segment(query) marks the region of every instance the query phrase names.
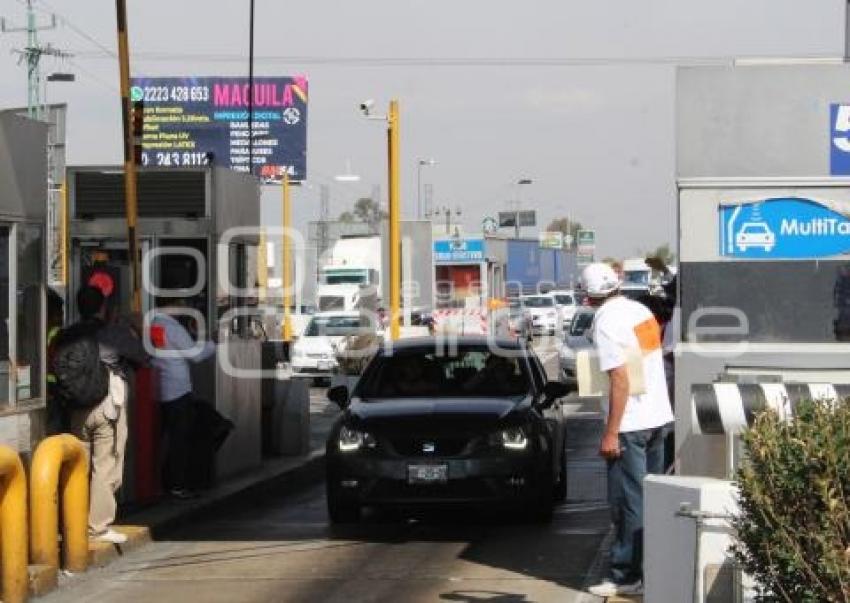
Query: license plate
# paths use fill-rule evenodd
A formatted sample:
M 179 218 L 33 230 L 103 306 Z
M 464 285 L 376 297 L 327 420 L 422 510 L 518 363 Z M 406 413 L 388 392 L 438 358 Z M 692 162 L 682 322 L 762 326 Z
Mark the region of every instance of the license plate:
M 330 370 L 331 368 L 331 362 L 327 360 L 319 360 L 317 363 L 317 369 L 320 370 Z
M 447 465 L 438 465 L 431 464 L 427 465 L 408 465 L 408 483 L 414 484 L 431 483 L 446 483 L 448 476 L 448 469 Z

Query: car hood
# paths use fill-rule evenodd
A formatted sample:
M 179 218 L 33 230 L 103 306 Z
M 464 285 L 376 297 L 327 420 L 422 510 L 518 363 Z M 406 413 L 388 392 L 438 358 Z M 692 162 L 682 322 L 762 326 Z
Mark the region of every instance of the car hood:
M 350 420 L 362 427 L 374 432 L 386 432 L 394 435 L 401 433 L 455 433 L 495 426 L 512 414 L 522 412 L 530 407 L 530 396 L 511 398 L 489 398 L 468 397 L 429 399 L 425 398 L 371 399 L 367 402 L 354 399 L 348 410 Z
M 298 339 L 294 345 L 300 351 L 306 353 L 334 353 L 334 346 L 343 338 L 339 336 L 303 336 Z

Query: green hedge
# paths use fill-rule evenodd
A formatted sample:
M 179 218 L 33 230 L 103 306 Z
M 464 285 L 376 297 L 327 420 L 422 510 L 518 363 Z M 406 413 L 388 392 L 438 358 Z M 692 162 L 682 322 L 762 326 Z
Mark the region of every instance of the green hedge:
M 734 554 L 744 570 L 756 579 L 760 586 L 759 601 L 850 601 L 850 449 L 850 403 L 846 400 L 838 403 L 819 401 L 802 404 L 794 421 L 782 422 L 774 412 L 765 412 L 758 417 L 754 425 L 743 437 L 747 457 L 737 474 L 740 493 L 740 514 L 734 522 L 739 542 L 734 548 Z

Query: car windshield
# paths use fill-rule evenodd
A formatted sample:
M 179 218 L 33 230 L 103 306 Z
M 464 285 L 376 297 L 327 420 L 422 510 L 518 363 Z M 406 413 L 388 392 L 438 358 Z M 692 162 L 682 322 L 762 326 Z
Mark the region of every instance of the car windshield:
M 760 224 L 748 224 L 743 227 L 743 232 L 749 234 L 764 234 L 767 230 L 766 225 Z
M 573 305 L 575 302 L 571 295 L 563 294 L 556 294 L 555 297 L 556 303 L 563 305 Z
M 314 316 L 310 321 L 305 331 L 304 335 L 313 337 L 322 336 L 345 336 L 363 333 L 369 331 L 368 321 L 365 317 L 355 316 Z
M 531 391 L 527 363 L 524 357 L 515 355 L 509 357 L 495 353 L 485 346 L 461 347 L 450 355 L 439 353 L 432 347 L 397 350 L 392 356 L 381 355 L 375 358 L 365 372 L 354 394 L 366 401 L 373 399 L 424 397 L 515 397 L 527 395 Z
M 649 276 L 650 276 L 648 271 L 625 271 L 624 276 L 624 282 L 632 284 L 647 284 L 649 281 Z
M 592 312 L 581 312 L 574 317 L 570 327 L 569 334 L 573 336 L 582 336 L 592 324 L 594 315 Z
M 554 306 L 554 300 L 552 297 L 544 296 L 536 296 L 534 297 L 530 297 L 524 298 L 523 302 L 526 307 L 535 308 L 551 307 Z
M 368 283 L 368 273 L 364 270 L 327 270 L 324 274 L 324 283 L 329 285 L 342 284 L 364 284 Z

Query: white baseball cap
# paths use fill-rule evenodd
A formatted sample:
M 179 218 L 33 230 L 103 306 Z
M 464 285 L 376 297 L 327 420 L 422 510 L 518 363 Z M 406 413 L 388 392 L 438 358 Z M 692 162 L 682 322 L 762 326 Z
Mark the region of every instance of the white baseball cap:
M 588 296 L 593 297 L 605 297 L 616 291 L 620 286 L 620 282 L 616 272 L 607 264 L 599 262 L 588 265 L 583 271 L 582 276 L 582 281 Z

